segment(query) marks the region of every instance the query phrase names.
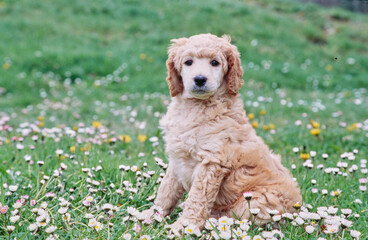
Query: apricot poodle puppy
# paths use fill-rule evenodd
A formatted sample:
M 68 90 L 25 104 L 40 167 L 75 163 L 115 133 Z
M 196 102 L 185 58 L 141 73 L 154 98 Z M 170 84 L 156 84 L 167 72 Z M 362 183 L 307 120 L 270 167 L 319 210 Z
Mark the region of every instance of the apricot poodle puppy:
M 219 37 L 209 34 L 202 34 L 186 38 L 174 39 L 168 51 L 167 69 L 168 73 L 167 79 L 172 99 L 166 114 L 160 121 L 160 126 L 163 130 L 169 162 L 167 172 L 158 190 L 155 205 L 161 207 L 164 215 L 170 214 L 175 208 L 185 192 L 189 194 L 183 205 L 183 212 L 177 221 L 170 227 L 174 230 L 179 230 L 186 224 L 194 224 L 201 228 L 209 217 L 219 217 L 224 216 L 250 219 L 248 205 L 243 196 L 244 191 L 253 193 L 250 203 L 250 208 L 259 208 L 260 212 L 255 219 L 256 224 L 269 222 L 271 217 L 267 210 L 277 210 L 278 214 L 295 211 L 293 205 L 302 201 L 300 191 L 288 170 L 281 163 L 280 156 L 273 153 L 259 136 L 255 132 L 248 120 L 242 102 L 238 96 L 238 91 L 242 84 L 243 71 L 240 60 L 240 55 L 236 47 L 231 44 L 228 36 Z

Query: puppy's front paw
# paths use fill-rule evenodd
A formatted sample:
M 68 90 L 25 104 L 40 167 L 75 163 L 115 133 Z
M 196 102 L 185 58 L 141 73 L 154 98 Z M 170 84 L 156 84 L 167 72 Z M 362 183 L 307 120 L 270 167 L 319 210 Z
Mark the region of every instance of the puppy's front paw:
M 179 236 L 183 234 L 183 230 L 184 228 L 183 224 L 180 220 L 179 218 L 178 220 L 169 226 L 170 230 L 170 232 L 176 236 Z
M 142 211 L 141 213 L 144 218 L 151 218 L 154 214 L 155 213 L 153 208 L 151 207 L 152 208 Z

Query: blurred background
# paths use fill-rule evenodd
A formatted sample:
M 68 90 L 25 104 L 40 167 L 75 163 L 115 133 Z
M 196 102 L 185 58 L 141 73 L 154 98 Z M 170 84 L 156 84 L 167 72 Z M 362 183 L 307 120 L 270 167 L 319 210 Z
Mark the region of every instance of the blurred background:
M 327 0 L 305 0 L 301 1 L 285 0 L 229 0 L 181 1 L 152 0 L 148 1 L 118 0 L 97 1 L 47 0 L 40 1 L 22 0 L 15 1 L 0 0 L 0 108 L 9 112 L 26 108 L 48 100 L 87 103 L 75 110 L 74 115 L 97 118 L 91 111 L 94 106 L 88 103 L 105 100 L 120 101 L 124 94 L 158 93 L 168 97 L 165 62 L 170 39 L 208 32 L 218 35 L 229 34 L 241 53 L 242 64 L 245 70 L 244 78 L 246 83 L 241 92 L 245 100 L 258 95 L 246 90 L 258 92 L 266 96 L 279 95 L 280 90 L 287 92 L 290 101 L 310 99 L 332 102 L 337 98 L 340 104 L 342 96 L 353 96 L 346 102 L 353 103 L 359 97 L 358 104 L 340 106 L 356 112 L 345 116 L 349 120 L 362 119 L 367 113 L 360 110 L 366 99 L 366 89 L 368 82 L 368 16 L 362 13 L 367 10 L 367 1 Z M 300 114 L 303 110 L 301 106 L 293 112 Z

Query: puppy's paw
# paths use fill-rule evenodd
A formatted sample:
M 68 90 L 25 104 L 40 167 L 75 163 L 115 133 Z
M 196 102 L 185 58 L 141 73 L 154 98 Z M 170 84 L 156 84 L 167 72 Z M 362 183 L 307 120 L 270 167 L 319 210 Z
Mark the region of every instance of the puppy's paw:
M 170 232 L 171 233 L 176 236 L 181 236 L 183 234 L 184 226 L 182 220 L 179 218 L 177 221 L 170 225 L 169 224 Z
M 150 218 L 154 215 L 155 211 L 152 207 L 151 208 L 143 211 L 141 213 L 144 218 Z

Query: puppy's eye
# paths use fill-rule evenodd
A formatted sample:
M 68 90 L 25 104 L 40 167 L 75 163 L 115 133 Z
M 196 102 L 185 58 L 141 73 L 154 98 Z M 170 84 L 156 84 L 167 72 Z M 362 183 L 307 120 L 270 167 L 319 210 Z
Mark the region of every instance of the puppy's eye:
M 188 60 L 184 62 L 185 65 L 190 66 L 192 65 L 193 61 L 192 60 Z
M 218 61 L 214 60 L 213 59 L 210 63 L 211 65 L 215 67 L 219 65 L 220 63 Z

